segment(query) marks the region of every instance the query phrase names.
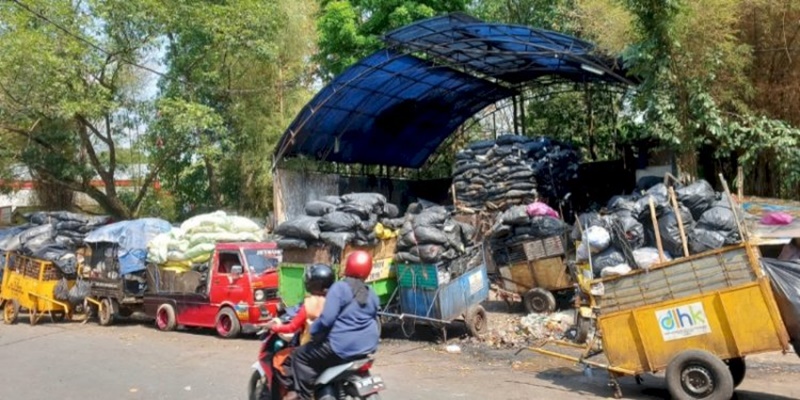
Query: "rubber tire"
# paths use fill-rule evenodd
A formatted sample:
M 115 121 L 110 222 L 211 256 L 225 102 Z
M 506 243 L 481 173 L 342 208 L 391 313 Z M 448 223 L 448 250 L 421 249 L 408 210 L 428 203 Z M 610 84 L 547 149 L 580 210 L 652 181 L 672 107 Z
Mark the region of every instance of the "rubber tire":
M 115 323 L 115 316 L 113 300 L 104 297 L 101 301 L 102 306 L 98 309 L 98 321 L 99 325 L 104 326 L 109 326 Z
M 159 305 L 156 315 L 156 326 L 159 330 L 164 331 L 174 331 L 177 326 L 174 307 L 170 304 L 165 304 Z M 160 318 L 163 312 L 165 320 L 162 326 L 159 322 Z
M 543 313 L 547 313 L 555 311 L 556 305 L 556 301 L 554 295 L 549 291 L 539 288 L 534 288 L 525 293 L 523 297 L 523 303 L 525 308 L 528 313 L 535 313 L 539 314 Z
M 709 352 L 698 350 L 689 350 L 680 353 L 672 359 L 667 367 L 665 375 L 667 385 L 669 392 L 674 400 L 692 400 L 696 399 L 711 400 L 730 400 L 734 392 L 734 385 L 732 376 L 730 371 L 724 362 Z M 701 367 L 711 374 L 715 384 L 712 392 L 702 397 L 697 397 L 685 391 L 682 382 L 682 372 L 689 366 Z
M 465 322 L 470 335 L 477 338 L 481 338 L 488 330 L 488 317 L 484 308 L 480 305 L 476 305 L 469 308 L 465 316 Z
M 733 381 L 734 387 L 738 387 L 744 379 L 746 374 L 746 364 L 744 358 L 734 358 L 726 361 L 728 368 L 731 373 Z
M 3 305 L 3 320 L 4 324 L 9 325 L 15 324 L 17 322 L 19 315 L 19 305 L 18 301 L 14 300 L 7 300 Z
M 248 383 L 248 400 L 272 400 L 272 396 L 270 390 L 263 385 L 262 380 L 261 374 L 257 371 L 253 371 L 253 372 Z
M 50 313 L 52 322 L 56 323 L 60 323 L 65 321 L 66 319 L 66 313 L 64 312 L 52 312 Z
M 223 307 L 219 312 L 216 319 L 215 328 L 219 336 L 228 339 L 234 338 L 238 336 L 241 331 L 241 324 L 236 313 L 232 309 L 228 307 Z M 227 318 L 231 320 L 231 325 L 230 329 L 226 330 L 221 326 L 223 318 Z
M 126 307 L 120 307 L 118 311 L 117 315 L 123 318 L 129 318 L 134 312 L 134 311 Z

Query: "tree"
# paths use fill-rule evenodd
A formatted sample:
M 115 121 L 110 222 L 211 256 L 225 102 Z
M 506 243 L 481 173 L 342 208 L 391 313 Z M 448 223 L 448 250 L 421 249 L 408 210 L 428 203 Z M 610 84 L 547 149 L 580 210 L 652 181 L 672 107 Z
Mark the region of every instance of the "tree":
M 5 146 L 2 151 L 28 166 L 36 178 L 67 190 L 86 193 L 112 215 L 125 218 L 135 215 L 151 183 L 164 163 L 155 163 L 130 203 L 123 202 L 115 183 L 119 138 L 146 121 L 148 104 L 139 93 L 144 69 L 137 65 L 154 48 L 159 29 L 146 10 L 158 6 L 149 2 L 133 2 L 118 0 L 95 0 L 82 2 L 20 1 L 14 0 L 0 4 L 0 81 L 0 131 Z M 96 188 L 91 183 L 97 176 L 102 182 L 102 188 Z
M 321 9 L 317 21 L 319 51 L 317 58 L 324 81 L 340 73 L 360 59 L 379 49 L 383 45 L 379 37 L 393 29 L 402 27 L 415 21 L 454 11 L 464 11 L 469 2 L 465 0 L 386 0 L 382 1 L 366 0 L 320 0 Z
M 206 0 L 200 8 L 196 2 L 176 1 L 169 2 L 170 13 L 166 18 L 168 75 L 162 81 L 159 108 L 162 121 L 152 130 L 149 142 L 155 155 L 179 146 L 183 150 L 169 161 L 165 174 L 166 187 L 178 198 L 177 204 L 201 208 L 232 208 L 254 213 L 264 213 L 271 208 L 271 153 L 283 131 L 311 94 L 309 90 L 313 68 L 309 61 L 314 49 L 314 20 L 315 4 L 313 0 L 283 1 L 242 0 L 225 3 Z

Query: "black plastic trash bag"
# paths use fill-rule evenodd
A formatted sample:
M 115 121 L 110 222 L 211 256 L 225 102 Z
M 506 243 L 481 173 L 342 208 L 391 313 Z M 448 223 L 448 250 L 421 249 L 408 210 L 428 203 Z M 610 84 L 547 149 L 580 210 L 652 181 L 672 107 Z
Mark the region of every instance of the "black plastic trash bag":
M 385 196 L 379 193 L 350 193 L 341 197 L 345 204 L 357 204 L 362 205 L 369 209 L 372 212 L 378 214 L 382 212 L 383 207 L 387 201 Z
M 503 224 L 513 226 L 521 226 L 530 224 L 531 220 L 527 212 L 527 206 L 523 205 L 518 205 L 510 208 L 501 214 L 500 219 Z
M 370 215 L 374 213 L 372 208 L 369 205 L 361 203 L 345 203 L 336 207 L 336 211 L 351 214 L 357 217 L 361 220 L 365 220 L 369 219 Z
M 320 218 L 316 217 L 302 216 L 295 219 L 287 221 L 281 224 L 276 228 L 275 233 L 278 235 L 308 240 L 318 240 L 321 232 L 318 223 Z
M 576 222 L 571 233 L 570 238 L 573 240 L 581 240 L 581 229 L 585 231 L 591 226 L 595 226 L 601 223 L 601 219 L 599 214 L 594 212 L 590 212 L 578 215 L 578 222 Z
M 427 263 L 435 263 L 441 261 L 441 257 L 445 250 L 444 246 L 433 244 L 426 245 L 422 245 L 413 247 L 410 251 L 412 255 L 419 257 L 422 262 Z
M 304 210 L 306 215 L 311 216 L 321 217 L 327 214 L 332 212 L 336 209 L 336 205 L 323 201 L 316 200 L 314 201 L 310 201 L 305 205 Z
M 702 214 L 710 208 L 711 208 L 716 198 L 716 194 L 714 190 L 708 182 L 704 180 L 700 180 L 687 186 L 680 188 L 675 191 L 677 197 L 680 202 L 689 209 L 694 219 L 699 219 Z
M 82 279 L 77 281 L 75 285 L 69 290 L 68 295 L 68 300 L 70 304 L 75 305 L 80 305 L 84 303 L 85 298 L 89 296 L 91 288 L 91 283 Z
M 335 206 L 342 204 L 342 200 L 340 196 L 336 196 L 331 195 L 327 196 L 324 196 L 318 200 L 324 202 L 329 203 Z
M 354 234 L 349 232 L 322 232 L 320 235 L 321 240 L 326 243 L 342 251 L 350 241 L 354 239 Z
M 319 219 L 318 225 L 320 230 L 323 232 L 349 232 L 353 231 L 359 227 L 361 223 L 361 221 L 358 216 L 348 213 L 340 211 L 336 211 L 326 215 Z
M 394 204 L 390 203 L 385 203 L 382 215 L 388 218 L 396 218 L 400 215 L 400 211 L 398 206 Z
M 277 244 L 278 248 L 283 249 L 307 249 L 308 245 L 305 240 L 293 238 L 285 237 L 286 238 L 281 238 L 277 240 Z
M 658 220 L 659 228 L 663 249 L 667 251 L 671 254 L 683 254 L 683 250 L 682 239 L 680 233 L 678 221 L 675 213 L 671 210 L 664 213 Z M 691 214 L 687 208 L 681 206 L 680 208 L 683 227 L 687 240 L 692 235 L 694 228 L 694 221 Z
M 720 232 L 701 228 L 695 228 L 689 240 L 690 253 L 697 254 L 715 249 L 722 248 L 726 243 L 726 236 Z
M 634 249 L 641 248 L 645 243 L 645 239 L 644 226 L 631 216 L 621 215 L 617 215 L 616 217 L 625 233 L 626 240 L 633 250 Z
M 426 244 L 438 244 L 443 245 L 448 243 L 447 235 L 441 230 L 434 227 L 426 226 L 416 226 L 413 231 L 417 240 L 417 244 L 421 245 Z
M 784 261 L 768 258 L 761 258 L 761 265 L 766 272 L 770 279 L 775 299 L 779 308 L 782 319 L 791 339 L 791 343 L 796 353 L 800 356 L 800 262 L 796 261 Z
M 531 219 L 530 225 L 532 229 L 531 236 L 538 239 L 542 239 L 561 235 L 569 230 L 569 226 L 561 220 L 559 219 L 547 216 L 536 216 Z
M 414 255 L 409 252 L 399 252 L 395 254 L 394 260 L 400 263 L 419 264 L 423 262 L 418 256 Z
M 622 252 L 612 247 L 592 257 L 592 264 L 593 274 L 599 278 L 601 270 L 607 267 L 613 267 L 627 262 Z
M 442 207 L 434 207 L 432 208 L 426 209 L 421 213 L 414 217 L 414 226 L 439 226 L 444 223 L 448 216 L 448 212 Z

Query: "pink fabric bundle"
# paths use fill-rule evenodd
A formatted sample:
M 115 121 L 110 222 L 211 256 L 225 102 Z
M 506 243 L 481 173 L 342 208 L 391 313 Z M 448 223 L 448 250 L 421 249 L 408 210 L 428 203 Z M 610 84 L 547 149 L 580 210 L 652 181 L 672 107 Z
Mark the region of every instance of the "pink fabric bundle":
M 529 217 L 542 216 L 549 216 L 555 218 L 559 218 L 559 214 L 553 209 L 547 205 L 541 202 L 535 202 L 527 205 L 527 213 Z
M 786 225 L 791 224 L 793 220 L 792 216 L 786 213 L 782 212 L 772 212 L 764 214 L 761 220 L 761 223 L 767 225 Z

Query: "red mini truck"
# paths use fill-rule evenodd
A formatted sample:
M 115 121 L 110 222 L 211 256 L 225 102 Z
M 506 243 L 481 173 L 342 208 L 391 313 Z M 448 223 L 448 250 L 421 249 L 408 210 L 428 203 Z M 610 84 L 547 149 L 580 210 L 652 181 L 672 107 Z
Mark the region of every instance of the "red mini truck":
M 172 272 L 150 265 L 147 270 L 150 277 L 149 290 L 144 296 L 144 310 L 147 315 L 154 318 L 158 329 L 164 331 L 174 330 L 179 326 L 189 327 L 214 328 L 222 338 L 233 338 L 242 333 L 253 333 L 258 331 L 258 326 L 269 321 L 277 315 L 279 307 L 277 266 L 281 261 L 281 251 L 273 242 L 245 242 L 241 243 L 218 243 L 207 266 L 184 272 Z

